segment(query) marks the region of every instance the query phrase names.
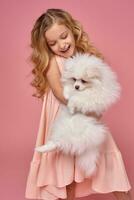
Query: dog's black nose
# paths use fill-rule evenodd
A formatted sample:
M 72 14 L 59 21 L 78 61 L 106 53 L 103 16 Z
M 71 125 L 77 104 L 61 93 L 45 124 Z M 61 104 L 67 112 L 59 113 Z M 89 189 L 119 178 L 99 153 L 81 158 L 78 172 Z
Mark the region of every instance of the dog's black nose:
M 77 85 L 76 84 L 75 89 L 79 89 L 79 86 Z

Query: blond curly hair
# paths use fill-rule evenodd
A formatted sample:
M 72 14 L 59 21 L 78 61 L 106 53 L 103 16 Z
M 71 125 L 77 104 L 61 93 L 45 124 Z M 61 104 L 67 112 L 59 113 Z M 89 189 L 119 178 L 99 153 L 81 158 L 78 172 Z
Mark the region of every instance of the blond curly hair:
M 86 32 L 84 32 L 83 28 L 79 21 L 76 20 L 72 18 L 72 17 L 69 13 L 64 10 L 60 9 L 47 9 L 47 11 L 40 16 L 35 23 L 31 32 L 31 42 L 30 47 L 32 48 L 32 52 L 30 56 L 30 61 L 32 61 L 33 65 L 32 73 L 34 77 L 31 83 L 30 84 L 36 89 L 36 93 L 35 93 L 31 96 L 34 96 L 40 98 L 43 100 L 43 97 L 45 93 L 49 88 L 49 87 L 45 74 L 48 67 L 49 61 L 50 60 L 53 53 L 48 46 L 46 40 L 45 36 L 45 32 L 55 23 L 62 24 L 64 25 L 71 30 L 74 36 L 76 48 L 77 52 L 89 53 L 101 58 L 104 59 L 103 55 L 94 46 L 91 42 Z

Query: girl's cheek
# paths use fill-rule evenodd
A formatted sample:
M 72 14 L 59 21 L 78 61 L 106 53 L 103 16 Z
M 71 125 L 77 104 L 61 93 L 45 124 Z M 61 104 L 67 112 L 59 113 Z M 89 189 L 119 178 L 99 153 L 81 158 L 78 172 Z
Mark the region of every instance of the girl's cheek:
M 52 52 L 53 51 L 56 51 L 57 49 L 56 45 L 55 47 L 51 47 Z
M 73 46 L 75 44 L 74 40 L 71 38 L 69 38 L 68 43 L 72 44 Z

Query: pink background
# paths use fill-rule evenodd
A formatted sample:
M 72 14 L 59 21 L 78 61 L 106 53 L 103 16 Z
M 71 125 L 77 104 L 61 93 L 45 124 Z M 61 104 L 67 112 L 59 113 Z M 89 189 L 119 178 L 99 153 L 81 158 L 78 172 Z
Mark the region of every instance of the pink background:
M 120 0 L 116 1 L 110 0 L 109 1 L 105 0 L 72 0 L 68 1 L 56 0 L 43 1 L 33 0 L 24 1 L 10 0 L 11 1 L 1 0 L 0 13 L 0 20 L 1 24 L 0 33 L 1 34 L 0 41 L 1 50 L 0 54 L 1 60 L 1 70 L 0 74 L 1 86 L 1 120 L 1 128 L 0 151 L 1 155 L 0 174 L 0 181 L 1 199 L 7 200 L 11 199 L 16 200 L 24 200 L 24 198 L 27 177 L 34 149 L 38 128 L 41 110 L 41 102 L 32 97 L 33 89 L 30 85 L 32 78 L 30 74 L 32 67 L 29 61 L 30 49 L 29 45 L 30 41 L 30 32 L 34 22 L 47 8 L 62 8 L 68 11 L 83 24 L 84 29 L 88 32 L 91 39 L 104 55 L 107 61 L 117 73 L 120 82 L 122 86 L 122 95 L 120 101 L 115 105 L 104 115 L 104 119 L 110 128 L 113 136 L 122 153 L 128 176 L 133 188 L 134 178 L 133 168 L 134 164 L 133 156 L 134 150 L 134 121 L 133 123 L 134 115 L 133 109 L 134 95 L 132 87 L 134 77 L 134 1 L 130 0 Z M 107 199 L 111 200 L 115 198 L 110 194 L 96 194 L 82 199 L 106 200 Z

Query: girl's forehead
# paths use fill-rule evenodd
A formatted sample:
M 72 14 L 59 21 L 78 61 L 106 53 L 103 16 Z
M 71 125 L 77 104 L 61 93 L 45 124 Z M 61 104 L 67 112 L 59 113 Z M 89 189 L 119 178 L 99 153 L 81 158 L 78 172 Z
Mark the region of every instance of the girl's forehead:
M 50 40 L 55 40 L 56 39 L 63 33 L 68 31 L 69 29 L 63 24 L 60 25 L 56 23 L 52 25 L 45 33 L 45 36 L 48 42 Z

